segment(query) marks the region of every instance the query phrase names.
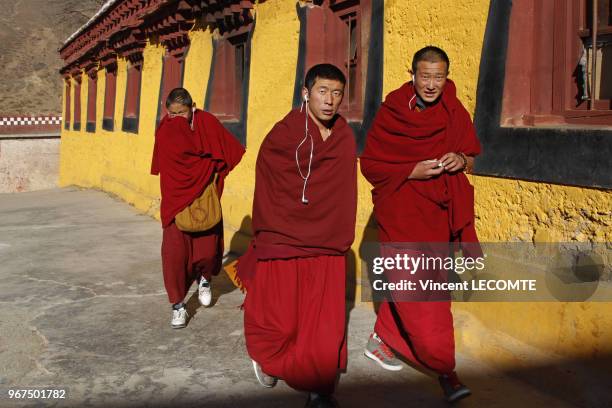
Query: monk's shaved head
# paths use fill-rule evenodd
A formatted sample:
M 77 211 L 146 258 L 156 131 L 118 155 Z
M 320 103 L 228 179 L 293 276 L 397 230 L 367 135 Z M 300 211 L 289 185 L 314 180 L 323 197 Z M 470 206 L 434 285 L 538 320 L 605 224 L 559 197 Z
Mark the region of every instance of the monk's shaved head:
M 423 48 L 416 52 L 413 58 L 412 63 L 412 73 L 416 73 L 417 69 L 418 62 L 423 61 L 434 63 L 437 62 L 445 62 L 448 71 L 450 64 L 450 62 L 446 52 L 439 48 L 434 46 L 428 46 Z
M 175 88 L 170 91 L 166 100 L 166 107 L 169 108 L 173 104 L 178 104 L 187 106 L 191 108 L 193 105 L 193 101 L 191 96 L 189 92 L 184 88 Z

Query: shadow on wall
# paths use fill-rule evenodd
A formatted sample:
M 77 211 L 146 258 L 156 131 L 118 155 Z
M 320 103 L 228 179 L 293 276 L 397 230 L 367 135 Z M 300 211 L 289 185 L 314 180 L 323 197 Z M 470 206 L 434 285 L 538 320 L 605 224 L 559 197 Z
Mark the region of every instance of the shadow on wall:
M 359 247 L 359 256 L 362 261 L 361 268 L 360 267 L 361 273 L 359 277 L 359 284 L 361 285 L 362 293 L 362 299 L 371 299 L 371 283 L 377 278 L 370 269 L 366 267 L 364 259 L 368 259 L 366 252 L 370 244 L 378 241 L 378 234 L 377 225 L 374 214 L 371 213 L 365 226 L 362 233 L 362 240 Z M 371 302 L 375 313 L 377 314 L 380 306 L 380 302 Z M 364 275 L 363 271 L 367 271 L 367 276 Z M 363 291 L 369 291 L 366 293 Z
M 225 251 L 230 253 L 234 258 L 241 255 L 245 253 L 250 243 L 252 235 L 252 220 L 250 215 L 246 215 L 242 220 L 239 228 L 233 236 L 231 240 L 228 245 L 226 240 L 226 246 Z

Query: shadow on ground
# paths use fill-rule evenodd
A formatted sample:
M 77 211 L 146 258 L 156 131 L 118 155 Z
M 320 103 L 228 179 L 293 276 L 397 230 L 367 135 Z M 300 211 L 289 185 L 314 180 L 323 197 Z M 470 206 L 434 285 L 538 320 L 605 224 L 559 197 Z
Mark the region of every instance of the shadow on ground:
M 612 378 L 612 354 L 593 361 L 572 360 L 556 364 L 500 371 L 498 375 L 466 375 L 463 380 L 472 388 L 474 395 L 453 405 L 459 407 L 519 407 L 523 408 L 536 407 L 566 407 L 607 408 L 612 407 L 612 390 L 609 385 Z M 354 408 L 429 407 L 446 407 L 450 405 L 442 400 L 440 391 L 434 380 L 420 375 L 415 381 L 399 381 L 400 379 L 385 382 L 373 381 L 353 381 L 349 384 L 343 384 L 341 380 L 337 394 L 337 398 L 342 407 Z M 160 398 L 153 402 L 147 397 L 147 401 L 121 401 L 118 396 L 112 396 L 112 406 L 118 408 L 167 408 L 180 407 L 222 408 L 239 407 L 258 408 L 303 407 L 307 394 L 291 390 L 282 384 L 273 389 L 256 389 L 249 396 L 239 395 L 232 396 L 232 389 L 219 390 L 219 395 L 210 394 L 202 395 L 185 394 L 168 400 Z M 111 406 L 106 403 L 89 405 L 70 400 L 77 406 L 101 408 Z

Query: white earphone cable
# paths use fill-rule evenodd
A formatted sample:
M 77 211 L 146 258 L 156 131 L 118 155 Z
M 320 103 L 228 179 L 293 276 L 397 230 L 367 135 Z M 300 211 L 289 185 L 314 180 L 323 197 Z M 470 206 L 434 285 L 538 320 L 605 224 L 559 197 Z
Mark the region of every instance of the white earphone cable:
M 314 144 L 312 136 L 309 132 L 308 125 L 308 100 L 307 96 L 304 96 L 304 101 L 306 106 L 305 113 L 305 133 L 304 137 L 297 147 L 295 153 L 296 163 L 298 170 L 300 176 L 304 181 L 301 200 L 303 204 L 308 204 L 308 200 L 305 195 L 307 183 L 311 173 L 311 168 L 314 148 Z M 299 150 L 304 143 L 306 142 L 307 138 L 310 138 L 310 152 L 307 172 L 305 176 L 303 173 L 299 161 Z

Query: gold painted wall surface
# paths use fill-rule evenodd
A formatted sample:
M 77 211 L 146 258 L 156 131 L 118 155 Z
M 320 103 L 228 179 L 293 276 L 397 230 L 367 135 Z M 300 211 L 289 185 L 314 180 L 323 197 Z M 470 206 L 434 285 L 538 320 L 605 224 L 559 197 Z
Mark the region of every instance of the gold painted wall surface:
M 148 44 L 145 53 L 138 134 L 121 132 L 126 80 L 126 62 L 119 60 L 114 133 L 101 130 L 101 115 L 103 111 L 104 78 L 100 77 L 98 83 L 98 121 L 96 134 L 85 133 L 87 79 L 82 84 L 82 132 L 62 130 L 60 184 L 102 189 L 117 195 L 144 212 L 159 217 L 159 178 L 149 175 L 163 51 L 160 45 Z M 294 1 L 269 1 L 256 5 L 256 26 L 252 40 L 247 128 L 247 151 L 240 164 L 227 179 L 223 200 L 226 248 L 244 250 L 249 235 L 255 164 L 258 148 L 264 136 L 291 108 L 298 52 L 299 24 Z M 612 193 L 608 191 L 477 176 L 471 176 L 476 192 L 477 227 L 482 241 L 612 241 Z M 488 0 L 469 0 L 457 2 L 386 0 L 384 19 L 384 96 L 407 80 L 412 56 L 417 49 L 430 44 L 440 46 L 448 52 L 451 61 L 450 76 L 456 83 L 459 97 L 470 112 L 474 112 L 480 58 L 489 5 Z M 486 326 L 503 332 L 541 348 L 566 355 L 593 355 L 612 351 L 612 321 L 609 304 L 525 303 L 457 303 L 454 310 L 471 312 Z M 191 44 L 186 62 L 184 85 L 192 94 L 197 105 L 203 107 L 212 54 L 211 33 L 197 30 L 190 34 Z M 358 181 L 358 206 L 356 236 L 352 255 L 358 254 L 363 240 L 376 240 L 376 231 L 372 227 L 370 186 L 361 175 Z M 359 262 L 355 262 L 357 280 L 361 276 Z
M 230 241 L 233 250 L 245 250 L 247 244 L 245 234 L 251 234 L 250 220 L 254 187 L 254 174 L 258 148 L 266 134 L 270 131 L 275 123 L 280 120 L 291 110 L 298 53 L 299 33 L 299 22 L 294 3 L 290 1 L 274 1 L 256 5 L 256 25 L 253 35 L 251 49 L 249 100 L 247 115 L 247 138 L 246 153 L 238 167 L 230 174 L 223 196 L 224 227 L 226 231 L 226 247 L 230 247 Z M 235 234 L 241 229 L 244 234 Z
M 198 30 L 192 32 L 190 36 L 190 45 L 187 57 L 185 63 L 183 86 L 189 90 L 195 103 L 198 108 L 203 108 L 205 96 L 207 88 L 212 58 L 212 43 L 210 33 L 206 31 Z
M 514 241 L 559 242 L 579 241 L 612 242 L 612 194 L 608 191 L 514 180 L 500 179 L 476 176 L 471 179 L 475 185 L 478 229 L 481 240 L 488 241 Z
M 612 193 L 608 191 L 478 176 L 472 176 L 471 180 L 475 187 L 477 228 L 480 239 L 487 242 L 504 241 L 532 241 L 536 242 L 583 241 L 611 242 L 612 238 Z M 412 55 L 421 47 L 429 44 L 439 46 L 447 52 L 451 61 L 450 76 L 457 85 L 458 97 L 473 115 L 474 110 L 481 51 L 489 5 L 488 0 L 473 0 L 449 3 L 431 1 L 409 2 L 398 0 L 387 0 L 385 6 L 384 95 L 394 90 L 407 80 Z M 468 311 L 479 318 L 487 327 L 504 332 L 538 347 L 568 356 L 598 355 L 612 352 L 612 329 L 611 304 L 605 303 L 455 303 L 453 309 Z M 364 187 L 370 190 L 366 183 L 360 183 L 360 209 L 365 209 Z
M 160 44 L 149 43 L 145 49 L 140 100 L 139 125 L 138 134 L 121 131 L 127 78 L 127 62 L 119 58 L 118 63 L 114 126 L 113 133 L 102 129 L 102 115 L 104 104 L 105 78 L 102 70 L 99 74 L 97 88 L 97 115 L 96 134 L 85 132 L 82 118 L 82 131 L 62 130 L 60 185 L 74 185 L 101 189 L 117 195 L 140 210 L 159 218 L 159 178 L 149 174 L 154 140 L 155 123 L 164 49 Z M 194 98 L 199 106 L 203 105 L 212 53 L 211 39 L 209 32 L 195 32 L 186 62 L 185 84 L 193 89 Z M 83 106 L 87 99 L 87 76 L 83 81 L 81 98 Z M 85 119 L 86 109 L 82 109 L 82 115 Z
M 475 107 L 476 90 L 482 45 L 489 7 L 489 0 L 469 0 L 446 2 L 427 0 L 423 1 L 385 0 L 384 80 L 383 95 L 387 94 L 409 80 L 409 73 L 412 57 L 416 51 L 427 45 L 439 46 L 447 52 L 450 62 L 450 78 L 455 81 L 459 98 L 471 113 Z
M 151 213 L 158 206 L 159 186 L 149 173 L 155 123 L 156 105 L 148 102 L 157 100 L 161 75 L 161 58 L 163 54 L 163 47 L 149 44 L 145 50 L 140 101 L 139 128 L 138 134 L 121 131 L 125 93 L 127 63 L 122 60 L 118 61 L 117 89 L 114 124 L 115 131 L 109 132 L 102 129 L 100 115 L 98 115 L 96 134 L 85 132 L 84 120 L 80 131 L 62 131 L 60 186 L 73 184 L 81 186 L 101 189 L 117 195 L 140 210 Z M 104 89 L 105 83 L 102 71 L 98 81 L 97 113 L 103 112 Z M 82 107 L 87 99 L 87 76 L 82 84 Z M 87 110 L 82 109 L 83 120 Z

